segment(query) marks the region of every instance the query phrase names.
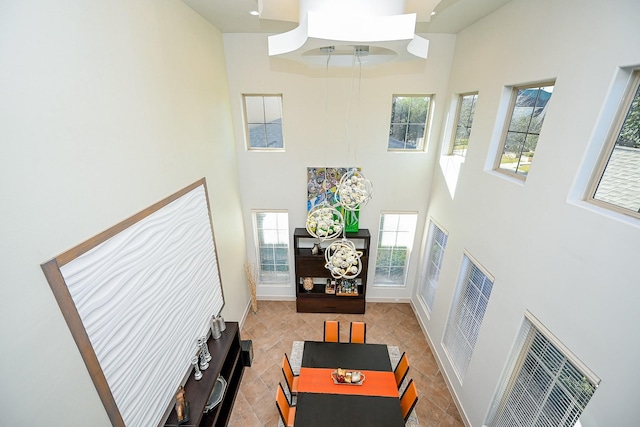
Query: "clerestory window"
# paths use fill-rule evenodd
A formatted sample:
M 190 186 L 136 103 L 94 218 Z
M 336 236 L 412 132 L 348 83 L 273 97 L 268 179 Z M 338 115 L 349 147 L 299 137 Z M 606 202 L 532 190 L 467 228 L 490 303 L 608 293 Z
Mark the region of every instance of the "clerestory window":
M 432 96 L 402 95 L 394 95 L 392 101 L 391 121 L 390 126 L 388 144 L 388 151 L 423 151 L 425 148 L 425 140 L 432 101 Z
M 284 147 L 282 113 L 282 95 L 252 95 L 244 94 L 243 98 L 246 140 L 247 146 L 249 150 L 283 151 Z
M 589 193 L 589 200 L 601 206 L 629 215 L 640 218 L 640 70 L 636 70 L 632 75 L 625 97 L 620 106 L 617 118 L 612 127 L 608 141 L 606 141 L 603 153 L 603 157 L 595 173 L 594 180 Z
M 512 96 L 509 112 L 510 116 L 502 138 L 500 153 L 495 166 L 498 171 L 514 176 L 520 179 L 525 180 L 531 166 L 546 113 L 548 104 L 552 96 L 554 85 L 553 81 L 541 84 L 513 87 Z

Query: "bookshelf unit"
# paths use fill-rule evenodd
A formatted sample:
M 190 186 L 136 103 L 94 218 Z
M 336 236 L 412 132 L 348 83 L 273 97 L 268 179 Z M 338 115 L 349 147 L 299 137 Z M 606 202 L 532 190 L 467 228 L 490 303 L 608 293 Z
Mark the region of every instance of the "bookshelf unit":
M 368 263 L 370 246 L 370 232 L 366 229 L 361 229 L 356 232 L 346 233 L 347 239 L 354 242 L 358 251 L 364 252 L 361 258 L 362 270 L 358 276 L 354 279 L 357 286 L 357 294 L 332 294 L 326 293 L 327 280 L 336 280 L 338 286 L 341 279 L 334 279 L 325 265 L 324 249 L 334 240 L 321 242 L 322 252 L 316 255 L 312 254 L 313 245 L 319 240 L 309 235 L 305 228 L 295 228 L 294 235 L 295 277 L 296 289 L 296 306 L 297 312 L 317 313 L 344 313 L 365 314 Z M 305 278 L 312 278 L 314 285 L 313 289 L 309 291 L 305 290 L 303 284 Z

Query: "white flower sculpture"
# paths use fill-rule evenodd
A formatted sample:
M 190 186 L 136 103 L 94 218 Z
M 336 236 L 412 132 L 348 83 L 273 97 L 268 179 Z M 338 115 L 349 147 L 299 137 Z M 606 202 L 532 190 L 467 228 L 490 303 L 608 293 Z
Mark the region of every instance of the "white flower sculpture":
M 364 253 L 357 250 L 353 242 L 344 238 L 340 241 L 335 241 L 330 244 L 325 251 L 325 258 L 326 262 L 325 267 L 330 271 L 332 276 L 337 279 L 344 278 L 350 279 L 354 278 L 361 272 L 362 268 L 361 258 Z
M 310 235 L 319 239 L 322 241 L 335 238 L 341 234 L 344 227 L 344 219 L 342 214 L 334 207 L 330 205 L 325 201 L 311 209 L 308 213 L 306 224 L 306 229 Z
M 343 175 L 337 189 L 338 201 L 341 206 L 346 210 L 353 211 L 357 211 L 367 203 L 371 198 L 372 186 L 371 182 L 364 177 L 357 169 L 353 169 Z

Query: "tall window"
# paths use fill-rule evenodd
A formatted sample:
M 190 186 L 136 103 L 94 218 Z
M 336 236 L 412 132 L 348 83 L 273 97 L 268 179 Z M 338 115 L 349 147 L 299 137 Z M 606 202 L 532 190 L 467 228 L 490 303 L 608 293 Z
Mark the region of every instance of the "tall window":
M 527 313 L 519 338 L 519 354 L 512 362 L 513 368 L 509 377 L 505 379 L 495 398 L 488 425 L 494 427 L 531 426 L 550 427 L 570 427 L 574 426 L 596 389 L 599 379 L 587 368 L 535 319 Z
M 424 261 L 423 270 L 421 276 L 419 292 L 429 311 L 431 311 L 435 294 L 438 284 L 440 271 L 448 237 L 433 221 L 430 221 L 426 247 L 427 252 Z
M 258 260 L 258 278 L 260 282 L 284 282 L 289 280 L 289 240 L 288 213 L 279 211 L 254 211 L 254 221 Z
M 601 205 L 640 218 L 640 70 L 635 70 L 627 94 L 620 108 L 617 120 L 612 130 L 611 135 L 605 149 L 607 155 L 597 171 L 597 180 L 591 188 L 591 199 Z
M 513 89 L 510 111 L 510 118 L 504 134 L 501 149 L 501 154 L 498 160 L 497 169 L 524 180 L 528 174 L 535 152 L 540 132 L 547 110 L 547 105 L 552 95 L 554 84 L 552 82 L 538 85 L 517 87 Z
M 451 154 L 458 155 L 463 157 L 466 156 L 467 149 L 478 95 L 476 92 L 472 94 L 461 94 L 458 100 L 456 116 L 456 129 L 454 134 Z
M 247 141 L 249 149 L 266 150 L 280 150 L 284 148 L 282 125 L 282 95 L 243 95 L 244 112 Z
M 374 285 L 404 286 L 407 272 L 411 249 L 413 244 L 417 219 L 417 214 L 413 213 L 383 213 L 380 218 L 380 222 L 377 251 L 377 256 L 374 281 Z
M 431 96 L 398 96 L 393 96 L 392 105 L 391 120 L 388 144 L 388 150 L 424 150 L 424 142 L 431 104 Z
M 465 376 L 477 339 L 493 286 L 493 278 L 490 277 L 466 255 L 464 255 L 463 262 L 454 300 L 447 324 L 444 337 L 444 345 L 461 381 Z

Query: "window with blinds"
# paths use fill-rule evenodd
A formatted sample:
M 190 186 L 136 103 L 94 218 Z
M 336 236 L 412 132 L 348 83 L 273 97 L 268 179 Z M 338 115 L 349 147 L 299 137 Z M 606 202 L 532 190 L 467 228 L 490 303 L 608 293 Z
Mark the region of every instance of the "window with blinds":
M 442 230 L 432 221 L 430 222 L 426 245 L 427 253 L 424 259 L 424 263 L 421 275 L 419 294 L 424 302 L 429 311 L 431 311 L 435 294 L 438 284 L 440 271 L 448 237 L 446 233 Z
M 445 332 L 443 344 L 461 382 L 464 378 L 474 349 L 493 286 L 493 278 L 482 270 L 469 256 L 465 254 L 462 265 L 452 309 L 450 313 Z
M 600 380 L 528 312 L 518 338 L 519 344 L 515 347 L 520 350 L 513 359 L 511 368 L 495 398 L 488 425 L 494 427 L 530 426 L 551 427 L 569 427 L 574 426 L 594 393 Z

